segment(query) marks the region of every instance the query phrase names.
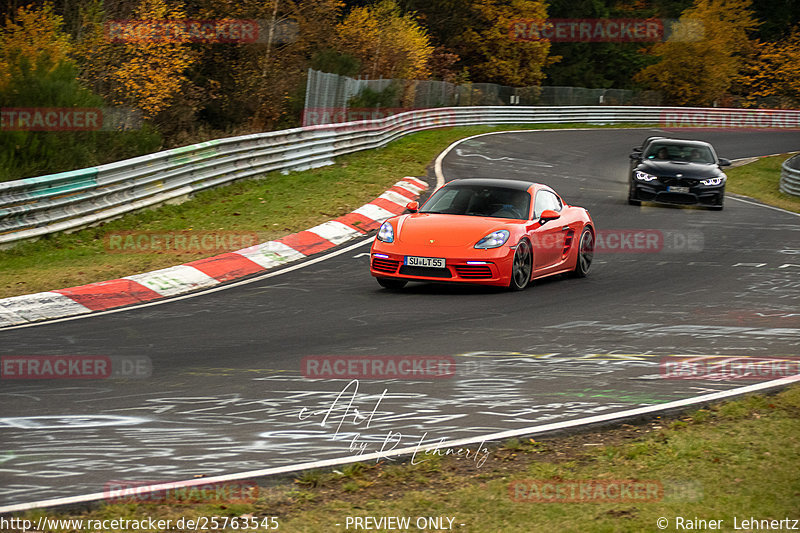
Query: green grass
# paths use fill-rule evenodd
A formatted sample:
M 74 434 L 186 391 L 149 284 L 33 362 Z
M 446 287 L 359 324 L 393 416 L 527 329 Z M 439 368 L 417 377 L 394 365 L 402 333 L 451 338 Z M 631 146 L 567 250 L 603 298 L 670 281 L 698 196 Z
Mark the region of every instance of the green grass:
M 733 520 L 799 518 L 800 480 L 796 475 L 800 445 L 800 387 L 795 386 L 772 396 L 758 395 L 710 406 L 669 420 L 658 417 L 647 424 L 550 439 L 544 448 L 532 439 L 517 439 L 491 451 L 491 458 L 479 469 L 469 461 L 451 456 L 438 459 L 435 465 L 370 465 L 316 475 L 302 474 L 295 485 L 281 485 L 260 491 L 255 502 L 232 505 L 161 505 L 151 504 L 101 505 L 83 512 L 32 511 L 24 517 L 89 518 L 144 517 L 171 518 L 206 516 L 279 516 L 280 531 L 297 532 L 344 531 L 344 527 L 334 527 L 350 516 L 366 517 L 407 516 L 453 517 L 456 530 L 467 532 L 549 531 L 585 531 L 618 532 L 657 531 L 656 522 L 661 516 L 669 519 L 668 531 L 675 531 L 675 517 L 724 520 L 722 531 L 733 531 Z M 509 492 L 512 481 L 563 483 L 591 480 L 630 480 L 661 485 L 657 498 L 630 502 L 586 502 L 564 503 L 513 501 Z
M 779 190 L 781 165 L 791 154 L 778 155 L 760 158 L 756 161 L 745 165 L 725 170 L 729 178 L 726 185 L 726 191 L 746 196 L 756 199 L 766 204 L 771 205 L 795 212 L 800 212 L 800 197 L 785 194 Z
M 127 254 L 107 252 L 103 237 L 109 233 L 127 231 L 167 231 L 188 230 L 257 232 L 261 242 L 273 240 L 294 232 L 300 231 L 347 213 L 374 199 L 395 182 L 406 176 L 425 176 L 427 167 L 442 150 L 458 139 L 485 132 L 521 129 L 592 127 L 586 125 L 564 124 L 558 125 L 481 126 L 437 129 L 413 134 L 393 142 L 385 148 L 361 152 L 338 158 L 332 166 L 284 175 L 278 172 L 199 193 L 194 198 L 179 205 L 168 205 L 127 215 L 117 220 L 73 233 L 52 235 L 34 242 L 24 242 L 10 249 L 0 250 L 0 298 L 69 287 L 155 270 L 199 259 L 209 254 L 175 253 Z

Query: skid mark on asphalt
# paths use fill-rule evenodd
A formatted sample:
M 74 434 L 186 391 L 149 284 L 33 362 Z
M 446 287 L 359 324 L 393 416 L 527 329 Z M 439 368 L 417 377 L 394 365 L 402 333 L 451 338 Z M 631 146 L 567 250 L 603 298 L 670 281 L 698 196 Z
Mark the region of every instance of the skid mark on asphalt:
M 725 390 L 741 383 L 673 380 L 663 384 L 656 381 L 662 356 L 656 353 L 473 352 L 457 355 L 457 375 L 451 380 L 438 380 L 435 388 L 427 381 L 393 380 L 361 380 L 356 391 L 348 379 L 308 381 L 295 372 L 228 368 L 195 368 L 186 372 L 193 377 L 191 386 L 175 387 L 169 393 L 146 392 L 132 386 L 69 387 L 71 412 L 37 414 L 37 401 L 30 401 L 31 416 L 0 420 L 0 433 L 7 451 L 0 469 L 0 503 L 11 503 L 20 499 L 41 499 L 98 490 L 111 479 L 152 480 L 154 470 L 164 481 L 262 468 L 452 440 L 553 421 L 568 420 L 640 406 L 658 404 L 697 394 L 698 387 L 705 391 Z M 223 393 L 213 393 L 211 385 L 222 374 L 230 384 Z M 71 480 L 68 484 L 51 482 L 59 477 Z M 107 408 L 111 397 L 115 404 L 119 408 Z

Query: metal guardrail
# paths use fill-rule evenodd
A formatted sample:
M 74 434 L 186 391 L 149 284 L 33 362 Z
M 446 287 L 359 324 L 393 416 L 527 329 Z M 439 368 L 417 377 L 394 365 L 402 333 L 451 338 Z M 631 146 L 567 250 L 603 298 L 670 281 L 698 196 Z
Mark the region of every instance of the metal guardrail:
M 797 196 L 800 196 L 800 154 L 796 154 L 782 163 L 781 168 L 781 174 L 779 186 L 780 190 L 785 193 Z
M 214 140 L 90 168 L 0 183 L 0 245 L 66 230 L 73 230 L 118 217 L 128 212 L 182 198 L 204 189 L 273 171 L 289 172 L 331 164 L 335 157 L 362 150 L 377 148 L 410 133 L 439 127 L 477 125 L 546 123 L 639 124 L 660 124 L 669 123 L 669 116 L 690 113 L 695 117 L 713 117 L 721 124 L 745 113 L 752 115 L 761 111 L 732 109 L 625 107 L 540 107 L 487 106 L 444 108 L 410 111 L 381 119 L 314 126 Z M 798 114 L 790 119 L 800 124 L 800 111 L 780 111 Z

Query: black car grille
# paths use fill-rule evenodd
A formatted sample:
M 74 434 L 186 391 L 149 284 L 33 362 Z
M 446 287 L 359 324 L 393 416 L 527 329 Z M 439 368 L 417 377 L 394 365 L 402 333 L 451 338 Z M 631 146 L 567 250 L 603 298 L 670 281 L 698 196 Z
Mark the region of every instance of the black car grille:
M 693 179 L 681 178 L 672 177 L 670 178 L 660 178 L 659 181 L 663 184 L 667 186 L 672 186 L 693 187 L 697 185 L 698 181 Z
M 451 272 L 447 269 L 427 267 L 422 267 L 403 265 L 400 269 L 400 274 L 405 275 L 428 277 L 445 278 L 452 278 Z
M 395 273 L 400 265 L 400 261 L 380 258 L 375 258 L 374 256 L 372 263 L 372 268 L 377 271 L 388 273 Z
M 487 265 L 456 265 L 454 268 L 460 278 L 471 279 L 492 278 L 492 269 Z

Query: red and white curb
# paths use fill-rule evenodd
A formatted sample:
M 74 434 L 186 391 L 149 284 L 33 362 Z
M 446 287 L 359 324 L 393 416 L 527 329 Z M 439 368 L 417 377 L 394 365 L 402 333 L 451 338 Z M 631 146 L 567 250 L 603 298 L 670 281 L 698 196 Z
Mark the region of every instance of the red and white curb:
M 352 239 L 360 237 L 379 227 L 383 221 L 404 211 L 407 203 L 419 197 L 429 186 L 415 177 L 405 177 L 373 201 L 347 214 L 304 231 L 292 234 L 277 240 L 163 269 L 81 286 L 0 299 L 0 327 L 14 326 L 39 321 L 79 315 L 178 295 L 213 286 L 286 264 L 329 249 Z

